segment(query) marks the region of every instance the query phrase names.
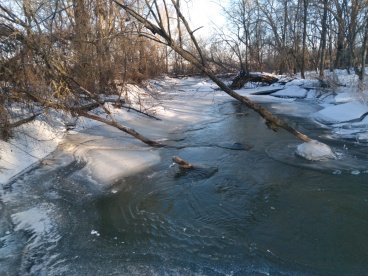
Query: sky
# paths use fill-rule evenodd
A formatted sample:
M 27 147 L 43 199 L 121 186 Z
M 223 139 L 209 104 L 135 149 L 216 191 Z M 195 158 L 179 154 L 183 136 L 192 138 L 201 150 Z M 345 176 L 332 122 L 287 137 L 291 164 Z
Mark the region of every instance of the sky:
M 219 26 L 217 27 L 224 25 L 225 21 L 222 10 L 221 5 L 225 7 L 229 0 L 191 0 L 188 4 L 184 4 L 185 1 L 182 2 L 182 9 L 189 14 L 191 24 L 191 28 L 194 29 L 203 26 L 203 28 L 197 31 L 195 35 L 206 36 L 210 35 L 213 31 L 214 25 Z

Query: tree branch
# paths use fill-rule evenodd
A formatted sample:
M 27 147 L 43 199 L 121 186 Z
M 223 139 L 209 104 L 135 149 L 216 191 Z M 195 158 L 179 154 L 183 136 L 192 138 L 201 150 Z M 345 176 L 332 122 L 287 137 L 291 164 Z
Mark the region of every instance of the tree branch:
M 12 128 L 18 127 L 24 124 L 28 123 L 32 121 L 41 114 L 43 113 L 37 113 L 31 116 L 20 120 L 10 124 L 9 127 Z
M 145 137 L 133 129 L 132 129 L 121 124 L 113 120 L 108 120 L 101 117 L 97 115 L 91 114 L 85 111 L 76 111 L 76 113 L 80 116 L 104 123 L 105 124 L 109 125 L 118 129 L 132 136 L 146 144 L 153 147 L 164 147 L 165 145 L 149 139 Z

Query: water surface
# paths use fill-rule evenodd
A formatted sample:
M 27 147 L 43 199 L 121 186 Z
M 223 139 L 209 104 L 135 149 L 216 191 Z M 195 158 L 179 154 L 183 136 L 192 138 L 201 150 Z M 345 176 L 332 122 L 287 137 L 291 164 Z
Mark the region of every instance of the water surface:
M 246 108 L 233 101 L 227 101 L 211 107 L 212 119 L 171 134 L 177 148 L 158 149 L 162 162 L 140 174 L 120 179 L 107 189 L 101 189 L 90 179 L 78 173 L 85 165 L 60 152 L 54 154 L 55 166 L 40 165 L 6 186 L 2 195 L 0 223 L 0 274 L 63 275 L 189 275 L 330 275 L 343 274 L 358 275 L 365 274 L 368 268 L 368 225 L 367 146 L 347 141 L 328 141 L 340 155 L 340 160 L 324 162 L 310 162 L 293 155 L 297 140 L 283 131 L 275 133 L 267 129 L 261 118 Z M 301 116 L 286 119 L 315 138 L 326 132 Z M 184 171 L 171 164 L 172 155 L 177 155 L 196 165 L 196 170 Z M 27 216 L 36 216 L 38 223 L 26 230 Z M 270 107 L 277 111 L 283 104 L 273 103 Z M 17 220 L 24 228 L 11 224 Z

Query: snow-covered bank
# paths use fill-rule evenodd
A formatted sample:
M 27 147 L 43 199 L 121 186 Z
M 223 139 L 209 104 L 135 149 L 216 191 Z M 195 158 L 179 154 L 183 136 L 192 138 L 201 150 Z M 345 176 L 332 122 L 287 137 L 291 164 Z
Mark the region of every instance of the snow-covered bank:
M 60 121 L 55 121 L 51 122 L 43 116 L 39 116 L 37 119 L 29 123 L 23 125 L 15 129 L 14 133 L 14 137 L 7 142 L 0 140 L 0 185 L 8 182 L 11 178 L 20 173 L 31 165 L 40 161 L 56 149 L 58 145 L 62 140 L 65 134 L 65 127 L 61 126 Z
M 89 119 L 79 119 L 74 131 L 65 132 L 65 123 L 60 115 L 51 120 L 44 116 L 39 116 L 36 120 L 17 129 L 13 138 L 9 142 L 0 141 L 0 183 L 3 184 L 35 163 L 40 161 L 56 149 L 59 144 L 60 149 L 78 159 L 88 163 L 81 173 L 87 174 L 98 182 L 111 182 L 121 177 L 136 173 L 160 162 L 159 151 L 151 148 L 132 138 L 128 135 L 111 127 Z M 362 92 L 358 90 L 357 79 L 356 75 L 349 75 L 345 70 L 339 70 L 327 78 L 332 79 L 337 86 L 331 88 L 321 88 L 320 84 L 315 75 L 310 74 L 309 79 L 303 80 L 299 78 L 291 79 L 284 78 L 282 82 L 266 87 L 255 87 L 238 90 L 239 93 L 247 96 L 257 102 L 276 103 L 270 107 L 276 113 L 309 118 L 327 129 L 331 129 L 332 137 L 336 139 L 347 139 L 368 143 L 368 109 L 366 101 L 368 91 Z M 116 121 L 134 129 L 151 139 L 163 142 L 168 142 L 169 136 L 183 128 L 188 127 L 197 122 L 211 120 L 208 110 L 213 107 L 214 103 L 228 100 L 229 96 L 220 91 L 216 91 L 216 87 L 212 82 L 202 78 L 189 78 L 179 79 L 165 78 L 160 80 L 150 81 L 145 90 L 133 85 L 129 85 L 121 91 L 122 95 L 133 108 L 140 109 L 145 107 L 142 111 L 150 113 L 162 120 L 155 120 L 132 110 L 117 108 L 110 104 L 105 105 Z M 102 110 L 93 111 L 102 114 Z
M 32 122 L 15 129 L 15 136 L 7 142 L 0 141 L 0 184 L 5 184 L 11 179 L 39 162 L 57 148 L 81 161 L 87 164 L 79 173 L 85 175 L 99 183 L 111 183 L 122 177 L 137 173 L 161 161 L 158 150 L 147 146 L 123 132 L 99 122 L 84 118 L 79 118 L 73 131 L 66 131 L 66 122 L 63 115 L 53 111 L 54 120 L 52 120 L 43 115 Z M 181 80 L 166 78 L 161 80 L 151 81 L 145 89 L 130 84 L 122 91 L 122 95 L 133 108 L 153 115 L 162 120 L 155 120 L 133 110 L 115 107 L 110 103 L 106 103 L 105 107 L 111 112 L 111 117 L 116 121 L 135 130 L 149 138 L 157 141 L 166 142 L 170 134 L 174 133 L 197 122 L 211 119 L 206 110 L 212 106 L 214 101 L 213 97 L 214 85 L 204 79 L 188 78 Z M 107 116 L 100 108 L 92 111 L 102 116 Z
M 148 91 L 138 87 L 131 87 L 130 92 L 134 91 L 141 96 L 130 97 L 130 103 L 133 108 L 140 109 L 142 104 L 149 107 L 148 111 L 161 120 L 156 120 L 131 110 L 116 108 L 110 104 L 105 105 L 117 122 L 134 129 L 148 138 L 165 143 L 169 143 L 168 138 L 183 128 L 187 128 L 200 121 L 210 120 L 211 118 L 207 110 L 213 106 L 213 84 L 202 79 L 188 78 L 184 81 L 167 78 L 159 81 L 153 81 L 149 84 L 149 88 L 154 90 L 156 99 L 153 101 L 152 97 L 144 96 Z M 109 186 L 117 180 L 140 172 L 160 162 L 159 150 L 148 146 L 126 134 L 112 127 L 99 124 L 98 127 L 94 127 L 95 122 L 86 119 L 84 126 L 88 125 L 88 129 L 78 129 L 67 136 L 62 145 L 64 150 L 71 153 L 78 159 L 85 161 L 87 165 L 78 173 L 90 176 L 96 183 Z
M 358 78 L 355 74 L 350 74 L 345 70 L 335 70 L 334 72 L 326 71 L 325 73 L 327 81 L 331 87 L 321 87 L 321 84 L 317 77 L 316 73 L 307 73 L 307 79 L 281 77 L 282 81 L 287 83 L 285 84 L 276 83 L 268 87 L 248 88 L 238 90 L 239 93 L 247 96 L 257 102 L 265 102 L 284 101 L 284 105 L 277 105 L 273 111 L 279 114 L 284 114 L 294 116 L 302 116 L 308 118 L 326 129 L 331 129 L 333 139 L 345 139 L 354 140 L 360 142 L 368 142 L 368 130 L 367 126 L 368 114 L 368 83 L 362 84 L 366 88 L 362 90 Z M 309 103 L 320 107 L 317 109 L 309 105 Z

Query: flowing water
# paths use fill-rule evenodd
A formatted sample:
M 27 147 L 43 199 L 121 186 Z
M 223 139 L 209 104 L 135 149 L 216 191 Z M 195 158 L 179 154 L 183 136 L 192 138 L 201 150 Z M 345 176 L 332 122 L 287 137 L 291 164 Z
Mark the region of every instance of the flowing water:
M 97 188 L 94 182 L 78 173 L 85 165 L 62 152 L 55 152 L 53 156 L 54 164 L 37 166 L 4 187 L 0 207 L 0 275 L 232 275 L 333 275 L 340 274 L 363 275 L 368 269 L 368 147 L 346 141 L 328 141 L 339 154 L 339 160 L 320 162 L 308 162 L 294 155 L 297 142 L 288 134 L 282 131 L 275 133 L 269 130 L 257 115 L 233 101 L 228 101 L 211 108 L 213 119 L 172 134 L 178 147 L 158 149 L 162 162 L 140 174 L 120 179 L 107 189 Z M 294 124 L 315 137 L 326 131 L 300 117 L 293 117 Z M 191 162 L 197 167 L 193 170 L 184 171 L 171 164 L 172 155 L 177 155 Z M 268 106 L 276 111 L 282 104 L 274 104 Z

